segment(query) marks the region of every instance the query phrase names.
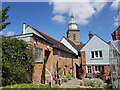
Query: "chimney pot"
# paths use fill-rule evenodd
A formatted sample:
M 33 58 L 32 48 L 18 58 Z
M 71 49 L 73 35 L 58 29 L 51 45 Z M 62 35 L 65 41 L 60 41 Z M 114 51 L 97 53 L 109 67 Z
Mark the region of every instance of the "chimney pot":
M 89 41 L 93 36 L 93 35 L 90 30 L 89 35 Z
M 23 34 L 25 34 L 25 31 L 26 23 L 23 23 Z

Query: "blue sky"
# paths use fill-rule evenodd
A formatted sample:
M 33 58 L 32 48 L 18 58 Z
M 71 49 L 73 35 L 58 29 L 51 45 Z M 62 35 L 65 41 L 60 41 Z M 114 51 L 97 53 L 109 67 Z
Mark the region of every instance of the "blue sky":
M 112 40 L 111 39 L 111 34 L 117 27 L 117 25 L 115 24 L 117 20 L 117 16 L 118 12 L 115 5 L 113 5 L 113 2 L 101 3 L 100 2 L 94 3 L 86 3 L 82 4 L 70 3 L 60 3 L 36 2 L 5 2 L 3 3 L 2 4 L 3 9 L 4 8 L 9 5 L 11 6 L 10 11 L 8 12 L 10 16 L 7 20 L 8 21 L 12 22 L 11 23 L 8 27 L 4 29 L 2 33 L 5 35 L 20 34 L 22 31 L 22 24 L 25 23 L 28 25 L 29 24 L 51 36 L 59 40 L 63 37 L 61 36 L 66 36 L 66 34 L 68 27 L 68 22 L 70 18 L 69 14 L 73 13 L 75 17 L 75 19 L 79 27 L 80 31 L 80 41 L 82 41 L 84 43 L 88 41 L 88 34 L 90 30 L 93 34 L 96 34 L 106 41 Z

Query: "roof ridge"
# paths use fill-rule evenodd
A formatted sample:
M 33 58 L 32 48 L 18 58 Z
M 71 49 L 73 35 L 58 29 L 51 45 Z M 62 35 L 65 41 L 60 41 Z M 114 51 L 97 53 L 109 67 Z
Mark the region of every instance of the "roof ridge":
M 31 25 L 27 25 L 29 26 L 35 30 L 39 33 L 43 34 L 50 38 L 54 40 L 62 45 L 68 50 L 71 52 L 73 52 L 68 48 L 61 42 L 52 37 L 41 31 L 35 28 Z M 45 37 L 43 35 L 41 36 Z
M 56 41 L 61 43 L 61 42 L 54 38 L 41 31 L 37 29 L 31 25 L 29 23 L 28 27 L 29 26 L 34 29 L 41 33 L 42 33 L 51 38 L 55 40 L 56 40 Z
M 102 38 L 96 34 L 93 34 L 96 36 L 106 43 L 106 44 L 110 45 L 106 42 L 108 41 L 106 41 Z

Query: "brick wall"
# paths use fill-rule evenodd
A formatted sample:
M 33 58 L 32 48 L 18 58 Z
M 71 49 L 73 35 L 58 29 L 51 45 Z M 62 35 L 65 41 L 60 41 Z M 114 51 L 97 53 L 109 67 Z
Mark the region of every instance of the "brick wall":
M 82 66 L 83 69 L 86 74 L 86 56 L 85 51 L 82 51 L 80 52 L 81 54 Z
M 30 43 L 33 47 L 37 47 L 42 49 L 43 53 L 42 51 L 42 60 L 43 62 L 41 63 L 39 62 L 35 63 L 33 75 L 33 84 L 41 84 L 41 77 L 43 65 L 44 59 L 45 54 L 45 50 L 49 50 L 50 51 L 50 54 L 47 61 L 46 66 L 46 83 L 49 83 L 51 80 L 51 75 L 53 79 L 54 76 L 55 78 L 56 68 L 56 63 L 58 60 L 58 66 L 60 67 L 61 71 L 62 73 L 63 71 L 63 77 L 65 73 L 66 76 L 68 73 L 72 73 L 70 74 L 74 73 L 73 74 L 76 78 L 76 75 L 77 71 L 76 73 L 75 63 L 78 65 L 80 65 L 81 61 L 80 63 L 80 58 L 76 59 L 71 60 L 73 59 L 71 57 L 72 55 L 68 53 L 67 54 L 67 58 L 63 57 L 59 57 L 57 54 L 57 49 L 54 49 L 53 51 L 53 47 L 47 43 L 46 42 L 42 40 L 38 40 L 36 44 L 35 45 L 36 39 L 32 37 L 31 38 Z M 65 53 L 64 54 L 67 52 L 61 52 L 62 54 Z M 46 47 L 49 45 L 49 49 Z M 71 67 L 73 66 L 74 68 Z

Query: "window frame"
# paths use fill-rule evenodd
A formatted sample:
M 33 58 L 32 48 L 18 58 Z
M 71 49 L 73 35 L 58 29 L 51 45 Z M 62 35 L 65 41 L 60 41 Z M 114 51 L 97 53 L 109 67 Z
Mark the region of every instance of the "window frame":
M 90 51 L 90 58 L 93 59 L 103 58 L 103 54 L 102 50 L 96 50 L 94 51 Z
M 43 62 L 42 59 L 42 57 L 43 49 L 36 47 L 35 48 L 35 57 L 36 61 L 34 62 Z M 37 51 L 37 52 L 36 53 L 36 51 Z
M 100 71 L 105 69 L 104 65 L 98 65 L 94 66 L 94 71 L 96 72 L 100 72 Z M 97 70 L 96 71 L 96 69 L 97 69 Z
M 87 73 L 92 73 L 92 66 L 87 66 Z M 90 71 L 89 72 L 89 70 L 90 70 Z

